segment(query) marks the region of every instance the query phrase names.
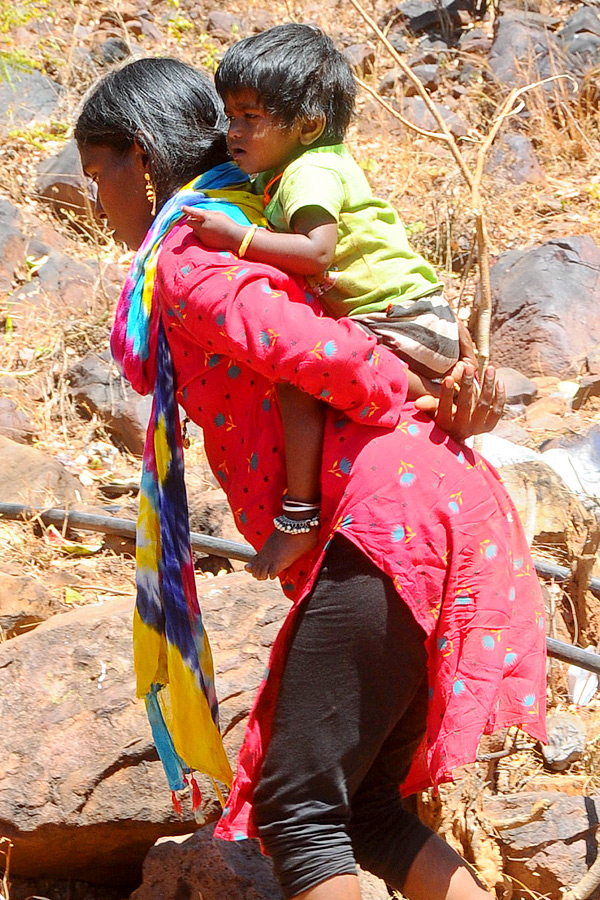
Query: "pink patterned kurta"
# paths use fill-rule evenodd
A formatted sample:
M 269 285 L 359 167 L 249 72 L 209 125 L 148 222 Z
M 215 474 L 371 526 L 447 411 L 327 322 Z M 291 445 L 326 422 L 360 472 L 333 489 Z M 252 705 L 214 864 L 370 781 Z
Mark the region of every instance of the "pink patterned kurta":
M 481 734 L 515 723 L 534 737 L 545 740 L 545 640 L 543 600 L 520 523 L 496 472 L 477 454 L 454 441 L 406 401 L 405 365 L 347 319 L 327 319 L 294 279 L 266 265 L 243 262 L 231 254 L 201 248 L 185 225 L 168 235 L 159 258 L 158 295 L 175 368 L 178 399 L 190 417 L 203 428 L 206 452 L 212 469 L 226 493 L 241 533 L 258 549 L 272 530 L 272 518 L 280 512 L 285 483 L 283 435 L 274 382 L 289 381 L 330 404 L 326 424 L 322 471 L 322 523 L 318 548 L 286 571 L 282 587 L 294 604 L 273 646 L 268 672 L 258 694 L 239 759 L 236 779 L 216 835 L 233 839 L 255 834 L 250 816 L 253 789 L 269 737 L 271 716 L 296 610 L 313 583 L 328 541 L 338 529 L 393 580 L 399 594 L 427 634 L 430 699 L 426 737 L 402 789 L 405 793 L 449 779 L 454 768 L 474 759 Z

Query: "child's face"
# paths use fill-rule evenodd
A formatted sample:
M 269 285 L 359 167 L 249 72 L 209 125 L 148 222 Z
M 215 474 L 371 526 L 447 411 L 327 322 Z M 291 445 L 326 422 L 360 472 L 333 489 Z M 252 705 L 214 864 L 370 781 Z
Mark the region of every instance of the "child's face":
M 241 90 L 233 94 L 227 95 L 225 99 L 225 112 L 229 120 L 229 127 L 227 141 L 229 150 L 233 159 L 244 173 L 253 174 L 273 169 L 282 170 L 305 149 L 300 138 L 302 131 L 302 124 L 284 125 L 262 107 L 254 91 L 250 90 Z

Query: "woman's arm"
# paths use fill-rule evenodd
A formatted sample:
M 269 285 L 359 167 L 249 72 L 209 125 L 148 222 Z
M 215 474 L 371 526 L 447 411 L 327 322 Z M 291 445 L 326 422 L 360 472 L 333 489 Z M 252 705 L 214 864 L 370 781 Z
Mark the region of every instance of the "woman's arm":
M 171 254 L 165 246 L 159 259 L 158 280 L 160 293 L 176 311 L 180 322 L 197 344 L 213 355 L 221 354 L 244 363 L 274 382 L 289 382 L 365 424 L 392 427 L 397 424 L 407 393 L 406 365 L 385 350 L 377 347 L 376 341 L 348 319 L 335 321 L 321 316 L 316 301 L 304 293 L 293 278 L 268 266 L 227 260 L 220 254 L 195 245 L 186 247 L 185 242 Z

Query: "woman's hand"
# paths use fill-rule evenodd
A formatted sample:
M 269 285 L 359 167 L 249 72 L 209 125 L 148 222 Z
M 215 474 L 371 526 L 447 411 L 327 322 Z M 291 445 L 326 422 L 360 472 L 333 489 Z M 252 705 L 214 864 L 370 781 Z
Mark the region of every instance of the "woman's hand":
M 186 214 L 188 223 L 201 243 L 206 247 L 211 249 L 226 250 L 237 253 L 244 236 L 248 229 L 236 223 L 225 213 L 202 210 L 192 207 L 182 206 L 182 211 Z
M 491 431 L 501 418 L 505 401 L 505 389 L 502 382 L 496 380 L 495 371 L 492 366 L 488 366 L 484 374 L 483 383 L 480 390 L 475 376 L 476 368 L 471 363 L 460 360 L 449 375 L 444 378 L 442 384 L 435 386 L 437 396 L 425 395 L 415 401 L 417 408 L 433 415 L 437 424 L 452 437 L 457 440 L 463 440 L 471 435 Z

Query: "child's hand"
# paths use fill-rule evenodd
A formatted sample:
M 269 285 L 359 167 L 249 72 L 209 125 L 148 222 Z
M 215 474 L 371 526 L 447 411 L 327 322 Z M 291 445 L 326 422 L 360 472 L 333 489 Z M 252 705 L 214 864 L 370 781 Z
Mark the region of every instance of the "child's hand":
M 193 207 L 182 206 L 182 211 L 187 215 L 189 224 L 197 237 L 204 246 L 213 249 L 226 250 L 237 252 L 247 229 L 233 222 L 231 218 L 224 213 L 201 210 Z

